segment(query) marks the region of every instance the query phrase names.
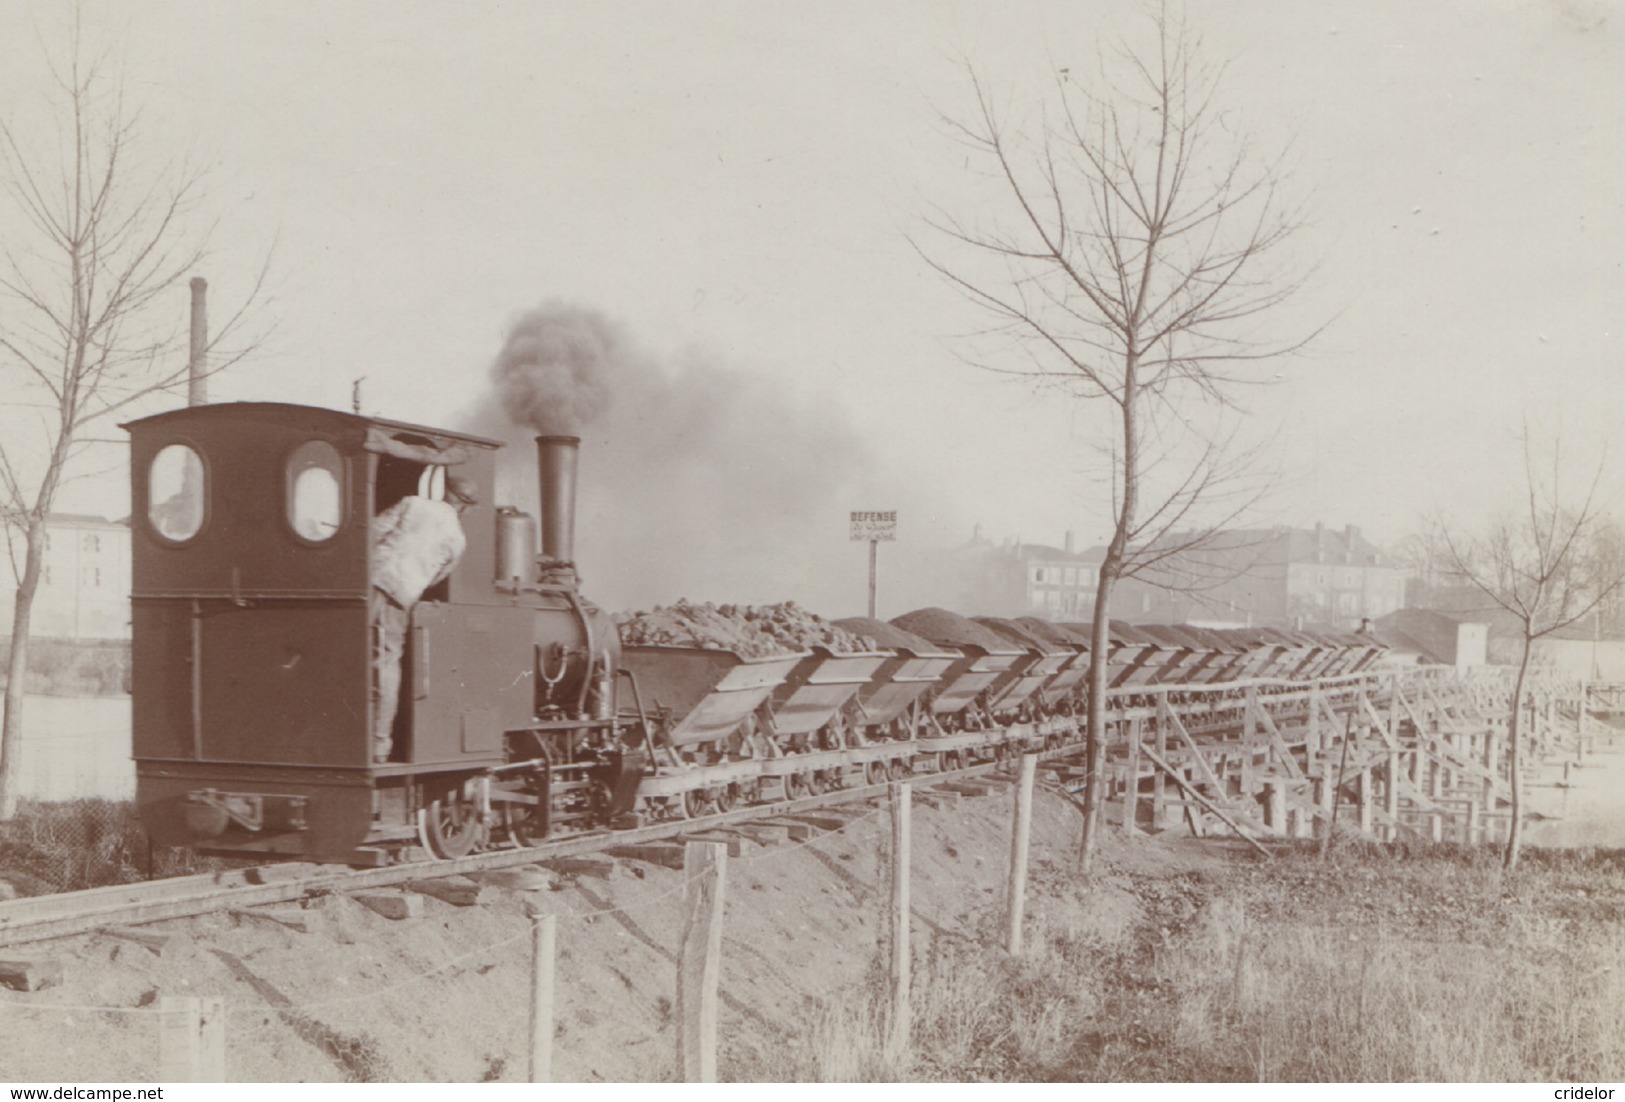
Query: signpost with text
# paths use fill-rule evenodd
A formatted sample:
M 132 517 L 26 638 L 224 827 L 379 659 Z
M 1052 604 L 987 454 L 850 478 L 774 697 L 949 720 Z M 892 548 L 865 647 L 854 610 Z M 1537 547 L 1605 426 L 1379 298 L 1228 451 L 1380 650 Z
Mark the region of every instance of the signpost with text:
M 869 545 L 869 567 L 868 618 L 876 618 L 877 598 L 877 548 L 880 541 L 896 541 L 897 512 L 893 511 L 854 511 L 850 513 L 851 541 L 867 541 Z

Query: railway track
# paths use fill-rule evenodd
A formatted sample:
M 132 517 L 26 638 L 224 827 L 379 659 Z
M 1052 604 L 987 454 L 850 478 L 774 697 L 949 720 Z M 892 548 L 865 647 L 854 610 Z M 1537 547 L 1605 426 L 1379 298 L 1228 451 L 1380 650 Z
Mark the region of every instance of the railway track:
M 374 868 L 306 863 L 286 863 L 16 899 L 0 903 L 0 948 L 92 932 L 110 926 L 128 926 L 201 915 L 228 909 L 291 902 L 316 894 L 352 892 L 589 855 L 618 847 L 654 843 L 760 820 L 768 820 L 884 798 L 888 785 L 876 784 L 845 788 L 815 796 L 759 804 L 692 818 L 667 820 L 627 830 L 601 831 L 563 838 L 534 847 L 495 849 L 456 859 L 418 860 Z M 907 780 L 930 785 L 973 779 L 1000 770 L 1002 763 L 993 762 L 952 770 L 913 774 Z M 1061 758 L 1082 752 L 1079 745 L 1043 752 L 1043 758 Z
M 423 859 L 370 868 L 292 862 L 0 902 L 0 947 L 80 934 L 115 925 L 136 925 L 229 909 L 295 901 L 314 894 L 358 891 L 592 854 L 617 847 L 653 843 L 739 824 L 878 799 L 886 793 L 886 783 L 863 783 L 826 792 L 687 817 L 670 817 L 628 830 L 603 830 L 561 838 L 535 847 L 495 849 L 456 859 Z M 1368 680 L 1359 676 L 1324 681 L 1314 691 L 1273 681 L 1242 682 L 1201 691 L 1163 706 L 1190 724 L 1190 735 L 1211 749 L 1235 753 L 1243 748 L 1233 740 L 1244 722 L 1237 708 L 1248 689 L 1274 690 L 1263 700 L 1282 717 L 1319 697 L 1352 708 L 1356 691 Z M 718 784 L 817 769 L 863 777 L 867 764 L 897 755 L 897 745 L 882 744 L 704 767 L 707 777 Z M 1000 743 L 987 743 L 984 732 L 957 733 L 931 740 L 932 757 L 940 767 L 953 753 L 994 748 L 1005 754 L 1016 752 L 1057 731 L 1025 724 L 1007 728 Z M 1116 761 L 1129 724 L 1154 721 L 1160 712 L 1144 690 L 1115 690 L 1108 761 Z M 907 779 L 925 786 L 971 779 L 999 770 L 1001 761 L 911 773 Z M 679 773 L 645 782 L 651 796 L 692 787 L 692 778 Z M 1083 753 L 1082 742 L 1072 741 L 1038 753 L 1045 759 L 1066 759 Z M 1188 752 L 1170 748 L 1169 759 L 1185 761 Z M 1387 701 L 1374 693 L 1379 708 Z

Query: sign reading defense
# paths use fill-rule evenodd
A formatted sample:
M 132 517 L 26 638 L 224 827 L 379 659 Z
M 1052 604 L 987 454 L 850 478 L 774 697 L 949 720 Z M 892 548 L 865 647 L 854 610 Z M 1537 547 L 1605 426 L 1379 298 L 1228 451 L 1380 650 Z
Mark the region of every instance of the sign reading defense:
M 850 540 L 855 541 L 895 541 L 896 535 L 897 511 L 854 511 L 850 513 L 851 531 Z

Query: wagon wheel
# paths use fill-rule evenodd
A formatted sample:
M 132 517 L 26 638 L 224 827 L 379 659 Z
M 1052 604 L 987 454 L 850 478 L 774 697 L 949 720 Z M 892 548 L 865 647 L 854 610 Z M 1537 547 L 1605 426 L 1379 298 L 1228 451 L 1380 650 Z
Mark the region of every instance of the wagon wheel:
M 889 765 L 886 761 L 876 759 L 865 764 L 864 769 L 866 782 L 871 785 L 886 784 L 891 778 Z
M 805 775 L 798 773 L 792 773 L 783 775 L 784 798 L 788 800 L 794 800 L 802 798 L 808 795 L 808 784 Z
M 807 795 L 816 796 L 824 794 L 827 789 L 827 785 L 824 771 L 819 770 L 805 775 L 805 782 Z
M 696 818 L 706 814 L 708 802 L 703 789 L 691 789 L 682 793 L 677 802 L 676 810 L 678 818 L 685 819 Z
M 470 855 L 482 840 L 485 830 L 479 819 L 477 806 L 465 797 L 460 789 L 455 788 L 433 802 L 422 812 L 421 833 L 424 844 L 435 856 L 448 860 Z
M 730 783 L 716 790 L 714 801 L 717 812 L 724 813 L 731 811 L 737 804 L 740 797 L 740 786 L 736 783 Z
M 954 771 L 964 768 L 964 756 L 962 751 L 954 750 L 946 753 L 943 757 L 943 761 L 944 771 Z

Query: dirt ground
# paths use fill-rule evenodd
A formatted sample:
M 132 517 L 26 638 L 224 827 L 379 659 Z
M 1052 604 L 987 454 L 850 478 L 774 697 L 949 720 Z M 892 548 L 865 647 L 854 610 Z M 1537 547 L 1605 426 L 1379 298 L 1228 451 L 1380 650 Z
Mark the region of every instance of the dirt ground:
M 29 994 L 0 989 L 8 1043 L 0 1051 L 0 1081 L 135 1081 L 157 1075 L 158 999 L 165 995 L 221 995 L 227 1002 L 227 1077 L 238 1081 L 522 1081 L 527 1075 L 531 910 L 559 915 L 555 1077 L 571 1081 L 661 1080 L 674 1076 L 673 1002 L 683 880 L 680 871 L 623 859 L 606 878 L 556 875 L 545 891 L 488 890 L 480 907 L 460 907 L 427 897 L 422 918 L 393 922 L 340 895 L 305 901 L 314 927 L 302 933 L 262 918 L 227 913 L 148 926 L 177 936 L 160 956 L 141 944 L 102 933 L 0 950 L 0 956 L 54 958 L 64 968 L 62 984 Z M 809 1015 L 878 966 L 887 888 L 881 857 L 888 827 L 884 812 L 807 842 L 754 846 L 727 863 L 720 1059 L 722 1077 L 752 1074 L 780 1046 L 796 1046 Z M 997 930 L 1009 847 L 1010 796 L 1003 791 L 937 810 L 916 802 L 912 846 L 915 953 L 930 953 L 933 940 L 983 938 Z M 1032 835 L 1034 880 L 1064 875 L 1075 836 L 1078 813 L 1057 796 L 1038 794 Z M 1125 878 L 1096 892 L 1099 938 L 1126 938 L 1139 907 Z M 1166 845 L 1142 847 L 1136 864 L 1176 864 L 1192 857 Z M 1036 892 L 1030 920 L 1043 922 L 1043 895 Z
M 606 876 L 552 875 L 540 890 L 489 887 L 480 906 L 462 907 L 425 897 L 423 917 L 394 922 L 341 895 L 306 900 L 306 933 L 254 915 L 224 913 L 146 927 L 176 935 L 160 956 L 141 944 L 104 933 L 0 950 L 0 958 L 45 957 L 62 963 L 63 983 L 31 994 L 0 989 L 0 1082 L 148 1081 L 158 1077 L 158 1000 L 165 995 L 220 995 L 226 1002 L 227 1079 L 239 1081 L 523 1081 L 527 1076 L 532 911 L 559 916 L 554 1078 L 568 1082 L 675 1079 L 673 1004 L 684 878 L 676 869 L 620 859 Z M 1501 876 L 1491 851 L 1387 850 L 1351 842 L 1323 862 L 1310 844 L 1267 862 L 1232 840 L 1106 835 L 1097 875 L 1081 885 L 1071 865 L 1079 814 L 1069 803 L 1041 789 L 1035 802 L 1027 936 L 1065 976 L 1014 973 L 1040 1017 L 1064 1004 L 1065 1023 L 1047 1022 L 1051 1052 L 1023 1052 L 1023 1038 L 990 1040 L 973 1028 L 961 1030 L 982 1051 L 929 1051 L 904 1076 L 940 1079 L 1183 1080 L 1425 1078 L 1433 1065 L 1390 1072 L 1364 1064 L 1249 1063 L 1234 1036 L 1191 1037 L 1192 999 L 1241 987 L 1246 962 L 1272 946 L 1324 941 L 1327 965 L 1368 968 L 1370 948 L 1477 959 L 1515 947 L 1510 967 L 1530 969 L 1535 992 L 1572 971 L 1575 983 L 1594 986 L 1618 954 L 1590 959 L 1625 930 L 1625 851 L 1529 857 L 1527 874 Z M 878 811 L 806 843 L 752 844 L 727 862 L 718 1067 L 722 1080 L 866 1077 L 868 1064 L 829 1074 L 830 1019 L 861 1004 L 863 987 L 883 969 L 886 813 Z M 1002 942 L 1003 885 L 1010 843 L 1011 797 L 1006 789 L 939 808 L 914 803 L 912 889 L 917 983 L 942 961 L 968 960 Z M 1252 1031 L 1251 1019 L 1231 1014 L 1224 1027 Z M 1570 1064 L 1533 1061 L 1517 1067 L 1563 1071 Z M 1625 1058 L 1617 1036 L 1602 1067 Z M 1203 988 L 1192 979 L 1216 968 L 1222 975 Z M 1239 955 L 1214 954 L 1239 938 Z

